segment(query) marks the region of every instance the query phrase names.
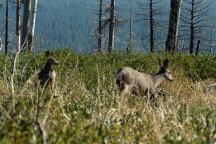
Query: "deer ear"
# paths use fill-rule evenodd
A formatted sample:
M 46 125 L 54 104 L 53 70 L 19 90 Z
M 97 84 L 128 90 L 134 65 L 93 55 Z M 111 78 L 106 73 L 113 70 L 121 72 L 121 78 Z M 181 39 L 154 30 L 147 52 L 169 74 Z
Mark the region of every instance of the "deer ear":
M 168 68 L 169 62 L 168 58 L 167 60 L 166 58 L 163 63 L 163 66 L 164 68 Z
M 161 68 L 162 64 L 161 66 L 161 60 L 162 59 L 158 58 L 158 63 Z
M 49 57 L 51 55 L 50 52 L 51 51 L 46 51 L 45 53 L 46 57 Z

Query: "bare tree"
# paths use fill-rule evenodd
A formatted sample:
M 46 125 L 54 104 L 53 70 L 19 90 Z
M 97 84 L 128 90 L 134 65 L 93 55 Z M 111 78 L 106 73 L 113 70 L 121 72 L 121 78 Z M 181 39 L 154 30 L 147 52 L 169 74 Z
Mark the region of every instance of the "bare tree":
M 145 25 L 149 25 L 149 42 L 150 52 L 154 52 L 155 51 L 156 43 L 156 33 L 160 33 L 159 32 L 158 30 L 160 26 L 161 28 L 160 24 L 162 21 L 161 17 L 158 16 L 162 16 L 162 12 L 160 8 L 158 7 L 161 7 L 161 0 L 147 0 L 144 2 L 142 2 L 139 4 L 143 10 L 143 13 L 141 14 L 137 14 L 142 16 L 143 17 L 137 20 L 138 21 L 143 21 L 148 23 Z M 157 16 L 158 18 L 158 19 L 156 18 Z
M 150 21 L 150 52 L 154 52 L 154 31 L 153 26 L 154 22 L 153 11 L 153 0 L 148 1 L 151 3 L 149 3 L 150 7 L 149 13 L 150 19 L 149 23 Z
M 132 31 L 133 17 L 133 11 L 132 4 L 132 0 L 129 0 L 130 7 L 129 12 L 129 40 L 127 48 L 127 54 L 129 54 L 132 50 L 133 45 L 132 44 Z
M 33 47 L 33 43 L 35 31 L 36 18 L 37 10 L 38 0 L 31 0 L 31 6 L 30 10 L 31 10 L 29 19 L 29 23 L 28 38 L 28 51 L 31 52 L 32 52 Z
M 2 49 L 2 40 L 0 36 L 0 52 Z
M 21 39 L 20 24 L 20 0 L 16 0 L 16 38 L 17 40 L 16 45 L 17 53 L 20 49 L 21 43 Z
M 182 0 L 171 0 L 170 9 L 170 11 L 169 26 L 168 33 L 166 43 L 166 51 L 171 52 L 175 52 L 177 48 L 178 34 L 179 20 L 181 8 Z
M 99 20 L 98 35 L 98 52 L 101 53 L 102 51 L 102 34 L 103 36 L 102 31 L 102 15 L 103 9 L 102 8 L 103 4 L 103 0 L 100 0 L 99 5 Z
M 8 0 L 6 0 L 6 5 L 5 18 L 5 55 L 7 55 L 8 51 Z
M 26 45 L 28 31 L 29 14 L 30 10 L 30 0 L 24 0 L 24 7 L 23 18 L 22 27 L 21 40 L 21 44 L 24 48 Z
M 0 51 L 1 51 L 3 46 L 2 41 L 1 35 L 0 37 Z M 4 7 L 3 6 L 2 2 L 1 4 L 0 2 L 0 8 Z
M 196 41 L 199 41 L 199 45 L 201 45 L 202 41 L 203 40 L 199 40 L 202 39 L 202 33 L 206 27 L 209 27 L 206 24 L 207 18 L 206 18 L 208 10 L 208 4 L 206 0 L 185 0 L 183 12 L 181 18 L 183 24 L 182 25 L 183 29 L 184 28 L 186 35 L 189 30 L 189 53 L 193 55 L 196 44 Z
M 108 16 L 109 12 L 109 6 L 107 6 L 107 1 L 105 0 L 98 0 L 98 8 L 94 9 L 93 10 L 93 14 L 98 16 L 98 20 L 95 20 L 98 22 L 94 22 L 98 25 L 95 31 L 94 32 L 94 36 L 97 40 L 97 45 L 95 49 L 97 53 L 102 53 L 104 49 L 104 40 L 106 36 L 105 35 L 105 30 L 107 30 L 107 26 L 109 25 L 109 20 Z
M 191 4 L 191 8 L 190 13 L 191 11 L 190 27 L 190 54 L 194 53 L 193 52 L 194 46 L 194 38 L 195 30 L 194 32 L 195 26 L 195 10 L 194 12 L 195 8 L 195 0 L 192 0 Z
M 109 37 L 108 48 L 108 52 L 111 53 L 113 48 L 114 48 L 114 39 L 115 33 L 114 35 L 115 23 L 115 0 L 111 0 L 110 7 L 110 12 L 109 27 Z

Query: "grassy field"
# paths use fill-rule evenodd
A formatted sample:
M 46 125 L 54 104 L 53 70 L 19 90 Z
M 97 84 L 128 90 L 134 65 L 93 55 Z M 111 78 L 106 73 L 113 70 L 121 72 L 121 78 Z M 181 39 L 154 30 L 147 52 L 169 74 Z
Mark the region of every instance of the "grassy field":
M 128 55 L 120 54 L 86 56 L 74 53 L 69 50 L 55 51 L 56 58 L 61 64 L 55 67 L 57 73 L 57 79 L 54 91 L 49 88 L 43 89 L 37 87 L 36 80 L 36 73 L 44 64 L 46 60 L 43 53 L 36 55 L 29 55 L 21 54 L 17 59 L 14 67 L 14 62 L 12 58 L 1 55 L 0 58 L 0 144 L 48 143 L 50 144 L 79 143 L 117 143 L 115 144 L 142 143 L 149 144 L 160 143 L 164 144 L 171 143 L 188 143 L 201 144 L 205 143 L 212 144 L 216 142 L 216 90 L 205 87 L 216 82 L 216 56 L 212 55 L 202 55 L 197 57 L 179 53 L 174 55 L 164 54 L 132 54 Z M 173 73 L 175 78 L 175 82 L 164 82 L 160 88 L 167 92 L 166 99 L 158 98 L 155 106 L 149 105 L 145 99 L 130 94 L 124 96 L 120 94 L 115 83 L 117 69 L 123 66 L 129 66 L 140 71 L 150 73 L 156 73 L 159 69 L 157 62 L 158 58 L 170 60 L 170 69 Z

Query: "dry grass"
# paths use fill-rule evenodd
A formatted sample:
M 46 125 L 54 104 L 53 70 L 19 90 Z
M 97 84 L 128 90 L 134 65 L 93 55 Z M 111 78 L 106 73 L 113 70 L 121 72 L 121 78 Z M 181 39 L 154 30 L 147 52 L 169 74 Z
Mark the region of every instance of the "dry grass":
M 216 93 L 213 89 L 211 92 L 205 86 L 216 80 L 214 79 L 196 82 L 187 77 L 180 71 L 175 71 L 176 80 L 172 83 L 166 82 L 161 87 L 172 95 L 166 96 L 166 100 L 159 98 L 154 106 L 148 104 L 145 99 L 131 95 L 120 95 L 117 89 L 114 76 L 110 78 L 105 77 L 108 75 L 112 76 L 114 73 L 111 68 L 107 70 L 101 70 L 98 66 L 92 67 L 96 72 L 95 76 L 86 81 L 86 73 L 82 73 L 78 68 L 69 68 L 65 71 L 62 67 L 58 69 L 58 78 L 54 89 L 52 91 L 49 87 L 45 89 L 38 88 L 34 78 L 30 79 L 26 79 L 23 83 L 16 81 L 16 74 L 14 83 L 15 93 L 13 94 L 11 90 L 11 81 L 7 76 L 3 76 L 0 82 L 0 110 L 1 114 L 0 135 L 0 143 L 39 143 L 43 142 L 54 143 L 212 143 L 216 142 L 216 122 L 215 118 L 216 114 L 215 109 L 216 97 Z M 94 83 L 95 87 L 89 88 L 90 83 Z M 36 125 L 38 120 L 39 126 Z

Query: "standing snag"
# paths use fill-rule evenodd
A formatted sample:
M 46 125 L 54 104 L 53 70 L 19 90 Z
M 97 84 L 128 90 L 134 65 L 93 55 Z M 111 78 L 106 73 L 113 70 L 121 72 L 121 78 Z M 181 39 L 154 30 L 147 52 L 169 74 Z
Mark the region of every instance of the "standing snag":
M 116 83 L 118 86 L 121 92 L 125 93 L 123 94 L 130 92 L 138 96 L 147 96 L 151 99 L 154 98 L 154 92 L 157 87 L 165 80 L 173 81 L 172 75 L 168 68 L 168 66 L 169 62 L 167 58 L 166 61 L 165 59 L 162 65 L 161 65 L 159 60 L 160 70 L 155 74 L 150 74 L 138 72 L 138 71 L 133 69 L 133 68 L 128 67 L 124 67 L 118 70 L 117 74 L 117 78 Z
M 169 25 L 167 38 L 166 43 L 166 51 L 171 52 L 171 53 L 175 52 L 177 48 L 178 38 L 179 21 L 180 14 L 181 12 L 181 8 L 182 0 L 171 0 L 170 7 L 170 12 Z
M 53 65 L 57 65 L 59 64 L 56 60 L 54 56 L 53 52 L 46 51 L 46 55 L 47 59 L 46 63 L 43 69 L 41 69 L 41 70 L 38 74 L 38 78 L 40 82 L 40 83 L 43 87 L 46 84 L 51 84 L 51 87 L 54 88 L 55 81 L 56 77 L 56 73 L 52 68 Z

